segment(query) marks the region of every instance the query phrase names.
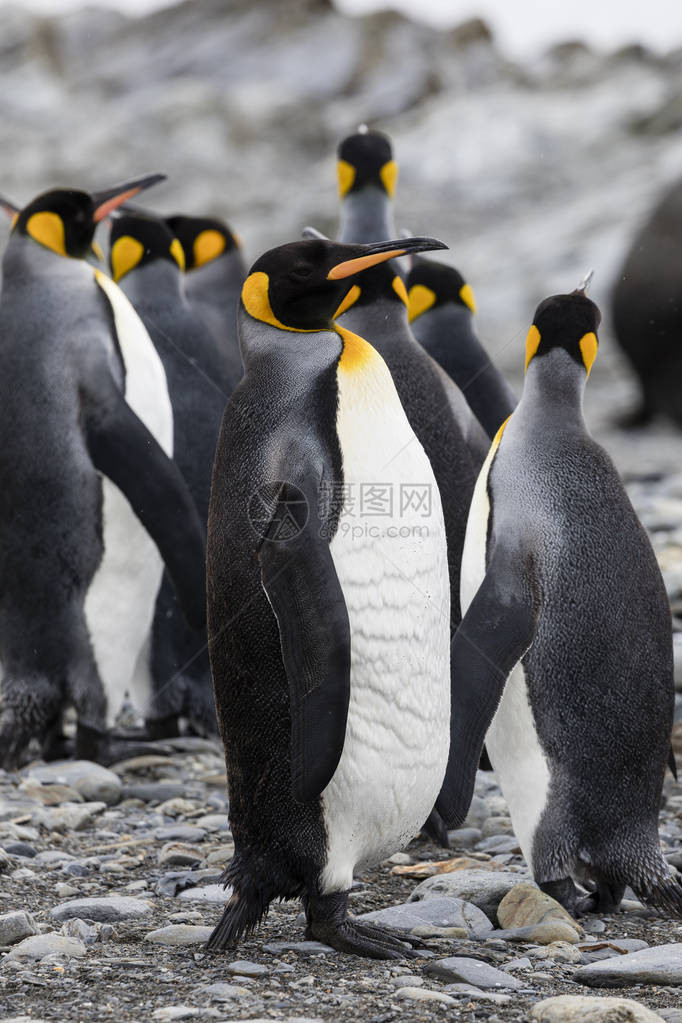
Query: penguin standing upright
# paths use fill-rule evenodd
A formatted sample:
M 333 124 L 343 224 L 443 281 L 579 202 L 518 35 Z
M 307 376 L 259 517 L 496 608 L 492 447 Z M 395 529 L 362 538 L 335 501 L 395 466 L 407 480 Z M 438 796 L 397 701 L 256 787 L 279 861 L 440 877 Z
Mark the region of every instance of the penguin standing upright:
M 645 423 L 657 414 L 666 415 L 682 425 L 682 277 L 682 182 L 678 182 L 662 199 L 634 239 L 614 287 L 612 299 L 613 322 L 617 341 L 625 352 L 639 378 L 642 391 L 641 407 L 626 422 L 632 426 Z
M 669 755 L 674 702 L 671 615 L 656 558 L 609 457 L 587 432 L 582 411 L 584 386 L 596 354 L 599 311 L 581 289 L 546 299 L 538 306 L 526 341 L 526 376 L 523 395 L 514 413 L 499 430 L 476 486 L 469 519 L 462 569 L 463 622 L 452 644 L 453 680 L 464 672 L 481 713 L 489 713 L 504 692 L 484 742 L 510 810 L 514 830 L 537 884 L 571 911 L 591 907 L 602 913 L 617 907 L 628 884 L 644 902 L 681 914 L 682 888 L 661 855 L 656 822 L 666 763 Z M 472 738 L 453 715 L 453 749 L 477 742 L 458 763 L 451 762 L 444 787 L 463 804 L 474 787 L 473 763 L 482 738 Z M 594 890 L 588 901 L 578 902 L 575 880 Z
M 391 140 L 385 134 L 362 125 L 357 132 L 345 138 L 339 145 L 337 151 L 337 168 L 338 190 L 341 204 L 338 240 L 345 243 L 377 241 L 395 238 L 396 232 L 393 210 L 393 200 L 397 183 L 398 168 L 393 156 Z
M 500 425 L 512 412 L 517 402 L 510 387 L 504 377 L 494 365 L 473 331 L 472 319 L 476 309 L 472 289 L 455 268 L 443 263 L 418 258 L 414 260 L 406 281 L 408 296 L 408 318 L 412 332 L 417 340 L 457 384 L 479 422 L 492 440 Z
M 164 219 L 182 246 L 185 260 L 185 292 L 188 302 L 204 321 L 223 350 L 229 394 L 244 374 L 238 339 L 237 315 L 242 285 L 246 275 L 246 268 L 239 239 L 224 221 L 214 218 L 174 215 Z
M 154 564 L 138 563 L 135 541 L 128 531 L 122 551 L 109 548 L 109 510 L 100 472 L 122 493 L 130 522 L 136 516 L 153 538 L 170 571 L 188 616 L 198 625 L 204 617 L 203 535 L 194 504 L 176 467 L 124 397 L 128 377 L 136 377 L 135 348 L 125 328 L 133 324 L 140 333 L 132 341 L 151 345 L 128 302 L 108 278 L 85 262 L 97 223 L 124 201 L 161 178 L 156 175 L 93 195 L 75 190 L 54 190 L 37 197 L 16 216 L 3 262 L 3 287 L 0 301 L 0 551 L 0 758 L 4 766 L 14 765 L 32 736 L 50 745 L 60 730 L 62 708 L 71 701 L 78 715 L 76 754 L 97 760 L 104 753 L 107 703 L 99 655 L 110 651 L 115 633 L 126 671 L 133 666 L 151 622 L 154 600 L 148 601 L 148 578 L 156 572 Z M 121 587 L 108 589 L 105 621 L 92 616 L 92 591 L 112 576 L 110 554 L 117 563 Z M 153 368 L 141 381 L 145 391 L 156 379 Z M 140 380 L 129 381 L 136 392 Z
M 409 241 L 347 246 L 320 240 L 288 244 L 265 254 L 254 265 L 243 287 L 239 329 L 247 372 L 226 407 L 214 468 L 207 545 L 209 642 L 219 721 L 225 748 L 235 855 L 222 878 L 233 889 L 222 919 L 209 940 L 209 949 L 229 946 L 258 924 L 273 899 L 303 897 L 309 935 L 345 951 L 383 959 L 413 954 L 390 930 L 350 920 L 346 908 L 354 867 L 379 860 L 418 832 L 439 791 L 449 746 L 449 612 L 446 539 L 441 504 L 430 463 L 409 424 L 385 362 L 368 342 L 332 321 L 355 276 L 399 253 L 438 245 L 429 238 Z M 404 500 L 416 490 L 429 501 Z
M 165 368 L 173 414 L 173 456 L 193 496 L 202 524 L 207 520 L 213 458 L 225 404 L 232 385 L 228 355 L 187 301 L 184 292 L 184 255 L 180 243 L 161 218 L 127 211 L 112 221 L 110 259 L 113 278 L 131 301 L 149 333 Z M 152 633 L 151 664 L 153 691 L 145 714 L 148 733 L 156 738 L 177 734 L 179 716 L 185 716 L 202 732 L 216 732 L 216 721 L 205 633 L 187 627 L 170 581 L 166 576 L 159 592 Z

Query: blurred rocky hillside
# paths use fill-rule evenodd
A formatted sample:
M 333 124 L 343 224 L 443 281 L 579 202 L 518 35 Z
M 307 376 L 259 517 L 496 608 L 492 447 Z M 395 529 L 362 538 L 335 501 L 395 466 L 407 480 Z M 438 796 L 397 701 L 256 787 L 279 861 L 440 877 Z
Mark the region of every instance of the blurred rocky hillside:
M 144 171 L 165 170 L 170 179 L 149 197 L 160 211 L 212 211 L 227 217 L 244 238 L 248 256 L 295 236 L 306 222 L 332 232 L 335 224 L 335 143 L 362 120 L 391 133 L 401 170 L 398 198 L 399 225 L 441 237 L 451 245 L 449 256 L 470 278 L 480 305 L 479 329 L 505 367 L 519 367 L 523 335 L 536 301 L 552 291 L 571 289 L 588 266 L 595 266 L 594 298 L 603 303 L 631 232 L 664 186 L 682 173 L 682 66 L 680 49 L 659 57 L 637 45 L 609 54 L 595 53 L 578 41 L 565 43 L 523 65 L 504 59 L 484 22 L 475 20 L 443 33 L 390 13 L 354 19 L 342 15 L 326 0 L 188 0 L 137 20 L 109 11 L 87 9 L 62 17 L 37 17 L 18 7 L 0 9 L 0 191 L 19 202 L 56 183 L 97 188 Z M 601 371 L 609 369 L 607 345 Z

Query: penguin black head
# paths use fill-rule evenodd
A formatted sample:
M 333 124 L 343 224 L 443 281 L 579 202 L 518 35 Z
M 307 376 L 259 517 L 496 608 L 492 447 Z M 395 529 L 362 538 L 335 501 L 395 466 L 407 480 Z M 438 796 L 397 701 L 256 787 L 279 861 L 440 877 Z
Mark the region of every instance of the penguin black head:
M 459 305 L 469 310 L 472 314 L 476 312 L 476 305 L 472 289 L 459 272 L 453 267 L 442 263 L 424 259 L 415 259 L 407 278 L 408 302 L 408 316 L 410 323 L 431 308 L 450 303 Z
M 339 144 L 337 152 L 338 160 L 337 166 L 339 193 L 341 199 L 351 192 L 357 192 L 368 186 L 374 187 L 384 192 L 389 198 L 393 198 L 397 182 L 398 168 L 393 158 L 391 140 L 384 134 L 377 131 L 371 131 L 364 127 L 346 138 Z
M 526 343 L 526 371 L 532 359 L 541 357 L 556 348 L 564 348 L 577 364 L 586 368 L 588 377 L 597 352 L 598 343 L 597 332 L 601 319 L 600 309 L 586 295 L 584 289 L 579 289 L 569 294 L 551 296 L 540 303 L 535 312 L 532 324 L 528 332 Z
M 36 242 L 62 256 L 84 259 L 90 251 L 97 224 L 121 204 L 141 191 L 165 179 L 165 175 L 154 174 L 99 192 L 91 193 L 70 189 L 56 189 L 41 194 L 19 212 L 13 223 L 12 232 L 30 237 Z
M 181 271 L 185 268 L 184 252 L 181 244 L 167 225 L 164 219 L 126 210 L 122 215 L 113 219 L 111 231 L 110 266 L 114 281 L 118 282 L 128 273 L 139 266 L 161 260 L 165 260 Z
M 200 267 L 212 261 L 227 252 L 240 247 L 240 241 L 225 222 L 216 218 L 196 217 L 181 215 L 175 215 L 165 218 L 165 222 L 181 244 L 185 259 L 185 269 L 189 271 Z
M 253 264 L 242 290 L 242 306 L 251 317 L 279 328 L 297 331 L 315 331 L 329 329 L 336 315 L 340 315 L 351 303 L 347 301 L 354 289 L 349 286 L 351 279 L 377 265 L 410 252 L 426 251 L 446 247 L 443 243 L 431 238 L 410 238 L 367 244 L 348 245 L 317 239 L 290 243 L 268 251 Z

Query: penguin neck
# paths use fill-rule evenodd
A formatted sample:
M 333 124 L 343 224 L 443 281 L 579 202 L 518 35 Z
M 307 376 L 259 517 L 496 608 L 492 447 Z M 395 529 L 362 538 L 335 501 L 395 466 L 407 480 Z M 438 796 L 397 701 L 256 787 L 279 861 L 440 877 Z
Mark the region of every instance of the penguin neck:
M 357 192 L 351 192 L 344 198 L 341 205 L 338 241 L 345 243 L 364 243 L 391 239 L 396 237 L 393 209 L 393 202 L 385 192 L 372 186 L 368 186 Z
M 283 329 L 251 317 L 241 305 L 238 318 L 239 334 L 239 345 L 246 374 L 265 372 L 285 377 L 306 378 L 318 375 L 338 361 L 342 348 L 342 340 L 334 330 L 296 331 Z
M 433 307 L 414 319 L 410 326 L 415 337 L 431 353 L 438 352 L 438 361 L 442 358 L 454 364 L 466 354 L 461 350 L 481 349 L 479 355 L 484 356 L 484 350 L 478 345 L 473 330 L 471 312 L 463 306 L 451 301 L 447 301 Z
M 37 277 L 45 278 L 50 282 L 64 282 L 70 280 L 94 279 L 94 268 L 81 259 L 62 256 L 30 238 L 14 232 L 10 237 L 2 262 L 2 275 L 5 286 L 11 282 L 21 284 Z
M 407 310 L 403 302 L 398 299 L 379 296 L 373 301 L 366 304 L 354 304 L 338 320 L 339 325 L 369 340 L 376 349 L 383 352 L 384 348 L 394 348 L 401 344 L 417 344 L 409 328 L 407 320 Z
M 239 294 L 245 278 L 247 269 L 240 249 L 234 248 L 222 254 L 217 258 L 194 269 L 190 269 L 187 274 L 186 285 L 192 292 L 194 296 L 199 296 L 205 291 L 209 299 L 213 297 L 216 287 L 226 292 Z
M 521 418 L 531 420 L 540 417 L 546 425 L 548 409 L 551 413 L 551 421 L 555 421 L 563 429 L 567 424 L 579 428 L 586 429 L 583 413 L 583 403 L 586 375 L 584 368 L 578 365 L 565 350 L 557 348 L 542 356 L 535 356 L 528 366 L 521 400 L 518 407 Z
M 185 303 L 183 276 L 178 266 L 165 259 L 157 259 L 134 268 L 117 282 L 134 306 L 144 308 L 165 303 L 170 299 Z

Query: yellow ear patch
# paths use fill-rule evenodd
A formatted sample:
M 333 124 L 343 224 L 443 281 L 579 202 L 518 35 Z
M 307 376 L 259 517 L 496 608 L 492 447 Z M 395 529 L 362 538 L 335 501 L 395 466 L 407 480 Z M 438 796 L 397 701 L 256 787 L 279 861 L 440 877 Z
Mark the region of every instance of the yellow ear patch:
M 177 238 L 174 238 L 170 246 L 170 252 L 180 269 L 183 271 L 185 270 L 185 260 L 184 251 L 180 242 Z
M 412 286 L 409 291 L 408 300 L 408 322 L 412 322 L 430 308 L 436 301 L 437 295 L 432 289 L 420 284 Z
M 360 336 L 342 327 L 335 325 L 335 329 L 339 334 L 343 342 L 343 349 L 339 360 L 338 367 L 345 372 L 357 372 L 363 369 L 377 357 L 377 353 L 370 343 Z
M 333 320 L 339 317 L 353 305 L 357 301 L 361 294 L 361 290 L 359 286 L 353 285 L 342 301 L 332 317 Z
M 343 198 L 351 189 L 355 179 L 356 172 L 353 165 L 344 160 L 338 160 L 337 165 L 337 172 L 339 196 Z
M 383 165 L 380 171 L 380 176 L 385 189 L 389 197 L 393 198 L 395 193 L 398 175 L 398 167 L 395 161 L 390 160 Z
M 392 281 L 392 286 L 394 291 L 405 305 L 407 308 L 409 305 L 409 301 L 407 291 L 404 282 L 400 276 L 396 275 Z
M 242 302 L 248 314 L 253 318 L 281 329 L 299 333 L 309 333 L 313 331 L 288 326 L 277 319 L 271 307 L 269 297 L 269 276 L 265 273 L 261 271 L 250 274 L 246 279 L 241 293 Z
M 218 231 L 213 229 L 208 229 L 199 233 L 196 237 L 193 244 L 193 255 L 194 259 L 193 266 L 197 268 L 213 260 L 222 254 L 225 249 L 226 243 L 224 236 Z
M 93 240 L 91 244 L 91 250 L 97 260 L 101 263 L 105 263 L 105 258 L 104 253 L 101 247 L 97 241 Z
M 505 429 L 511 417 L 510 414 L 503 422 L 498 429 L 493 440 L 492 445 L 493 448 L 497 448 L 500 443 Z
M 63 221 L 59 215 L 52 212 L 45 211 L 35 213 L 29 218 L 26 227 L 27 233 L 36 241 L 60 255 L 67 256 L 65 245 L 65 231 Z
M 537 352 L 541 339 L 540 333 L 537 327 L 533 324 L 529 329 L 526 340 L 526 355 L 524 371 L 527 371 L 530 362 Z
M 111 249 L 110 258 L 113 278 L 116 283 L 137 265 L 143 257 L 145 249 L 141 242 L 129 235 L 123 235 L 116 240 Z
M 588 378 L 597 353 L 598 341 L 595 332 L 589 332 L 580 339 L 579 345 L 582 356 L 587 372 Z
M 474 315 L 476 312 L 476 305 L 472 287 L 466 283 L 460 288 L 459 296 L 462 301 L 470 310 Z

